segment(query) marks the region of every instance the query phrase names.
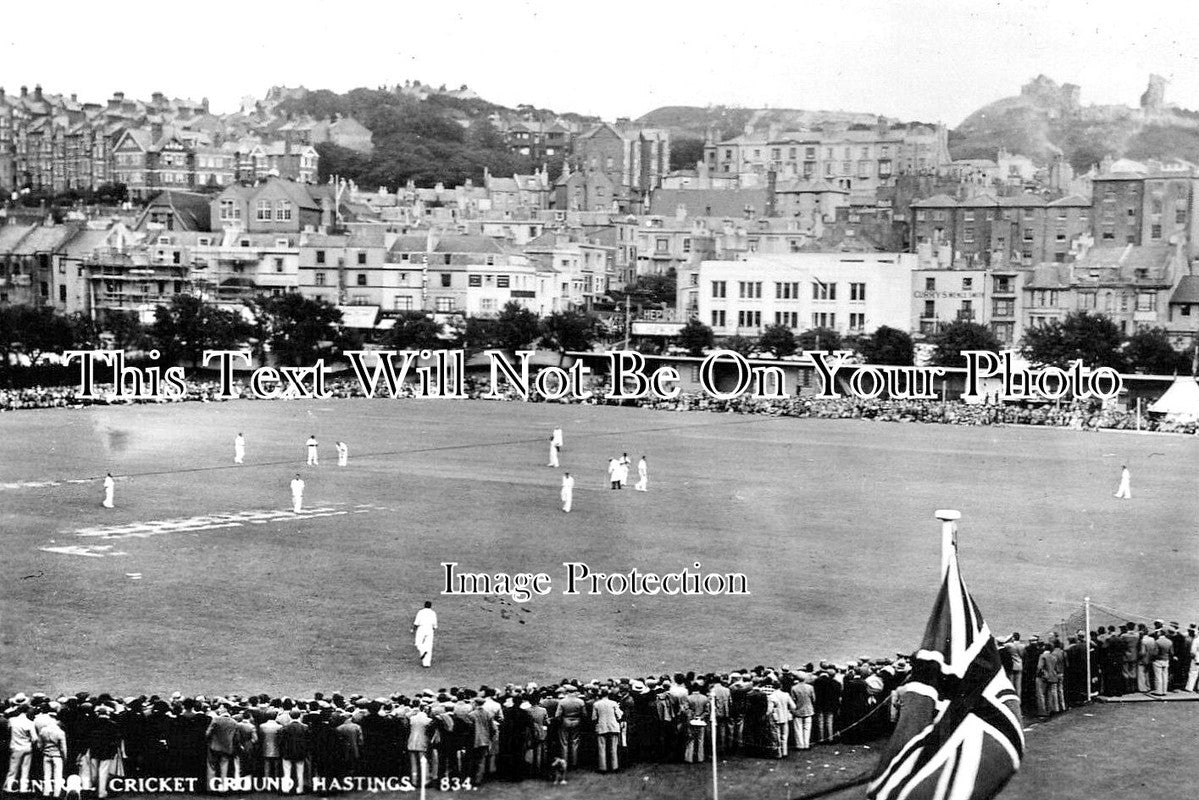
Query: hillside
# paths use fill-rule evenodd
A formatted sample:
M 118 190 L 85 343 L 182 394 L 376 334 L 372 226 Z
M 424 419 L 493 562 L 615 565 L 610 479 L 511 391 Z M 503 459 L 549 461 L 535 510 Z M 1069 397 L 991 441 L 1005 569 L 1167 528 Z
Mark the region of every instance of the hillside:
M 818 110 L 784 109 L 761 109 L 721 106 L 665 106 L 653 110 L 637 119 L 635 123 L 648 127 L 668 129 L 674 137 L 703 139 L 709 129 L 717 131 L 724 139 L 741 134 L 748 126 L 763 132 L 773 126 L 782 131 L 806 129 L 822 123 L 857 124 L 875 125 L 879 117 L 873 113 Z
M 1164 81 L 1153 77 L 1139 107 L 1083 105 L 1079 102 L 1080 88 L 1071 84 L 1060 85 L 1042 75 L 1025 85 L 1019 95 L 994 101 L 973 112 L 948 136 L 952 158 L 993 158 L 1000 149 L 1029 156 L 1043 163 L 1059 153 L 1077 170 L 1087 170 L 1106 156 L 1148 159 L 1179 158 L 1199 162 L 1199 113 L 1167 105 L 1164 101 Z

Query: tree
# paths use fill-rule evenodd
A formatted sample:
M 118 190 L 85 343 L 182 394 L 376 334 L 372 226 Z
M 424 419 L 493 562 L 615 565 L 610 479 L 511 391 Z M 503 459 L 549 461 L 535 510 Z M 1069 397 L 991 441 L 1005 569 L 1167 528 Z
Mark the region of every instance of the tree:
M 1047 325 L 1028 329 L 1021 344 L 1024 355 L 1034 363 L 1065 368 L 1074 360 L 1081 360 L 1085 366 L 1094 368 L 1104 366 L 1119 370 L 1126 369 L 1126 361 L 1121 350 L 1122 336 L 1119 327 L 1106 316 L 1081 311 L 1069 314 L 1064 320 L 1055 320 Z
M 777 358 L 782 358 L 793 354 L 797 348 L 796 338 L 789 327 L 779 324 L 766 326 L 758 340 L 758 349 L 769 351 Z
M 590 349 L 597 337 L 596 322 L 595 318 L 583 312 L 574 310 L 554 313 L 541 320 L 541 346 L 558 351 L 563 357 L 567 351 L 585 351 Z
M 843 344 L 841 335 L 835 330 L 828 328 L 819 327 L 803 331 L 797 338 L 798 348 L 805 351 L 812 350 L 835 351 L 842 348 Z
M 158 306 L 155 310 L 155 320 L 150 330 L 151 339 L 160 350 L 164 361 L 170 365 L 184 358 L 197 367 L 205 350 L 235 349 L 254 333 L 253 326 L 237 311 L 223 309 L 205 302 L 199 297 L 183 294 L 174 296 L 169 306 Z
M 730 350 L 744 356 L 749 356 L 755 351 L 756 347 L 754 340 L 747 337 L 738 334 L 722 339 L 720 346 L 724 349 Z
M 670 146 L 670 170 L 677 170 L 687 169 L 694 170 L 698 162 L 704 160 L 704 149 L 705 143 L 703 139 L 692 137 L 681 137 L 672 139 Z
M 125 350 L 136 350 L 145 349 L 149 337 L 146 328 L 141 322 L 136 312 L 113 310 L 106 313 L 103 330 L 112 336 L 114 348 Z
M 74 343 L 74 328 L 69 320 L 49 307 L 36 308 L 25 305 L 8 305 L 0 307 L 0 370 L 7 372 L 13 365 L 14 357 L 25 356 L 32 365 L 37 363 L 45 353 L 71 349 Z
M 640 277 L 620 291 L 615 291 L 611 293 L 614 297 L 628 296 L 633 304 L 649 302 L 660 303 L 673 306 L 676 302 L 677 274 L 675 268 L 671 267 L 663 274 L 648 274 Z
M 678 337 L 680 346 L 686 349 L 689 355 L 697 357 L 703 355 L 704 351 L 714 346 L 714 337 L 712 329 L 693 318 L 686 323 L 680 331 Z
M 1001 348 L 1001 343 L 992 331 L 984 325 L 967 321 L 953 321 L 932 339 L 936 349 L 931 359 L 931 363 L 938 366 L 957 367 L 966 367 L 966 359 L 962 352 L 967 351 L 983 351 L 998 352 Z
M 536 314 L 514 301 L 510 301 L 501 309 L 496 320 L 496 343 L 498 347 L 512 351 L 524 348 L 536 340 L 541 328 Z
M 467 319 L 460 344 L 462 348 L 479 350 L 497 347 L 499 339 L 499 324 L 496 319 L 479 317 L 471 317 Z
M 444 326 L 430 315 L 417 311 L 408 311 L 399 315 L 387 338 L 387 347 L 399 350 L 439 349 L 445 346 L 445 341 L 440 338 Z
M 914 360 L 914 349 L 912 339 L 906 332 L 886 326 L 880 326 L 872 335 L 862 340 L 862 353 L 868 364 L 879 365 L 910 366 Z
M 1141 373 L 1155 375 L 1187 374 L 1190 370 L 1191 360 L 1186 354 L 1176 351 L 1171 344 L 1167 331 L 1161 328 L 1150 328 L 1138 332 L 1129 337 L 1125 345 L 1124 354 L 1130 369 Z
M 335 306 L 322 299 L 308 299 L 297 292 L 287 292 L 282 294 L 258 296 L 250 305 L 265 340 L 281 364 L 292 366 L 309 366 L 323 355 L 328 354 L 341 340 L 340 327 L 344 316 Z

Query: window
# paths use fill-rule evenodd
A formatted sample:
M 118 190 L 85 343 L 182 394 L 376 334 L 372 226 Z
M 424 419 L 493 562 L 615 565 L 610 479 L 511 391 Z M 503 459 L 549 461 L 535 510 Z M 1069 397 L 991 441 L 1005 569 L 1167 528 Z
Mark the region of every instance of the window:
M 849 313 L 849 329 L 855 331 L 862 331 L 865 327 L 865 313 Z
M 221 220 L 235 220 L 240 218 L 240 211 L 234 200 L 221 200 L 219 206 L 219 216 Z
M 924 303 L 924 309 L 921 316 L 925 319 L 934 319 L 936 316 L 935 301 L 931 300 L 926 300 Z
M 292 217 L 292 203 L 289 201 L 279 201 L 276 203 L 275 214 L 276 221 L 289 221 Z
M 761 311 L 756 311 L 740 310 L 738 313 L 738 327 L 756 329 L 761 327 Z
M 931 277 L 925 277 L 925 291 L 935 291 L 936 287 L 935 282 L 935 278 Z
M 835 313 L 820 312 L 811 314 L 812 322 L 812 327 L 836 328 L 836 317 Z
M 65 304 L 67 301 L 67 286 L 59 284 L 59 302 Z M 1189 306 L 1184 306 L 1184 316 L 1189 310 Z
M 1011 278 L 1007 277 L 994 277 L 993 290 L 997 293 L 1009 293 L 1012 291 L 1011 284 Z
M 817 281 L 812 286 L 812 300 L 836 300 L 836 283 L 821 283 Z
M 657 238 L 655 244 L 655 251 L 658 253 L 667 253 L 669 250 L 669 240 L 666 238 Z
M 1185 208 L 1177 208 L 1175 211 L 1175 220 L 1176 224 L 1185 224 L 1186 220 L 1186 212 Z
M 963 241 L 966 243 L 974 243 L 974 238 L 975 230 L 973 226 L 968 226 L 964 228 Z
M 744 282 L 739 282 L 739 297 L 742 299 L 761 299 L 762 282 Z
M 1114 233 L 1114 229 L 1110 228 L 1104 228 L 1100 237 L 1104 240 L 1114 240 L 1115 236 Z
M 926 211 L 923 209 L 916 209 L 915 215 L 916 221 L 921 222 L 926 220 Z
M 443 287 L 450 287 L 451 283 L 452 273 L 440 273 L 440 285 Z
M 691 253 L 691 238 L 687 237 L 682 240 L 682 251 L 685 253 Z
M 1028 242 L 1032 242 L 1034 239 L 1034 232 L 1032 228 L 1023 228 L 1023 241 Z
M 1055 234 L 1055 241 L 1060 242 L 1066 242 L 1066 233 L 1064 229 L 1058 228 Z
M 483 298 L 480 302 L 480 311 L 484 313 L 494 313 L 497 309 L 497 303 L 495 298 Z
M 775 282 L 776 292 L 776 299 L 794 300 L 799 298 L 799 282 Z
M 713 310 L 711 313 L 712 327 L 717 328 L 722 328 L 725 324 L 725 318 L 726 312 L 723 310 Z
M 758 252 L 759 248 L 759 239 L 755 238 L 750 238 L 747 243 L 748 245 L 748 250 L 751 252 Z
M 1150 238 L 1155 239 L 1160 239 L 1162 235 L 1162 226 L 1158 224 L 1151 225 Z
M 320 286 L 326 286 L 326 274 L 323 272 L 316 272 L 314 277 L 314 281 L 315 285 Z
M 968 222 L 974 221 L 975 217 L 974 211 L 971 209 L 967 209 L 963 211 L 963 221 Z
M 454 298 L 450 297 L 437 297 L 435 303 L 435 307 L 438 312 L 452 312 L 454 309 Z
M 726 298 L 727 281 L 713 281 L 711 285 L 712 287 L 712 298 Z
M 866 285 L 863 281 L 862 283 L 850 283 L 850 301 L 865 301 L 866 297 Z
M 973 291 L 973 277 L 963 277 L 961 285 L 963 291 Z
M 395 296 L 394 301 L 394 310 L 409 311 L 413 309 L 413 298 L 409 296 Z
M 444 265 L 450 265 L 452 262 L 452 254 L 447 253 L 443 255 L 442 261 Z M 447 283 L 443 285 L 448 285 Z
M 356 285 L 363 287 L 367 286 L 367 275 L 364 273 L 358 273 L 356 277 Z
M 472 274 L 468 276 L 468 287 L 482 287 L 482 275 Z
M 364 252 L 357 252 L 357 264 L 361 265 L 365 265 L 367 262 L 367 254 Z
M 317 250 L 315 253 L 315 262 L 318 264 L 326 264 L 326 255 L 324 250 Z
M 799 316 L 798 312 L 792 311 L 790 312 L 775 312 L 774 320 L 776 325 L 782 325 L 793 329 L 799 327 Z
M 284 262 L 283 258 L 277 257 L 274 260 L 275 273 L 282 273 L 284 266 Z
M 258 200 L 256 206 L 256 219 L 259 221 L 270 221 L 272 218 L 272 203 L 268 200 Z
M 1097 293 L 1093 291 L 1088 291 L 1079 293 L 1079 309 L 1095 309 L 1097 306 Z
M 510 284 L 511 276 L 507 275 L 498 275 L 496 278 L 496 284 L 497 288 L 509 288 Z
M 1138 292 L 1136 302 L 1136 311 L 1140 312 L 1147 311 L 1156 311 L 1157 299 L 1156 293 L 1152 292 Z

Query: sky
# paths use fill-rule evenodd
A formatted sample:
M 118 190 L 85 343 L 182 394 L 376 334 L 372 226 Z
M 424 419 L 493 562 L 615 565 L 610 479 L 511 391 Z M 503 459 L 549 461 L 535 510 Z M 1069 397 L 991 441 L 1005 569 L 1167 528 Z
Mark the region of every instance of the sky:
M 1082 86 L 1082 103 L 1136 105 L 1152 71 L 1167 78 L 1166 102 L 1199 110 L 1199 16 L 1187 4 L 1065 0 L 840 0 L 773 2 L 580 2 L 527 0 L 455 1 L 268 2 L 213 0 L 181 5 L 129 0 L 120 4 L 60 0 L 52 5 L 22 3 L 6 9 L 0 37 L 0 86 L 13 93 L 24 85 L 102 102 L 118 90 L 147 100 L 154 90 L 181 97 L 208 97 L 214 112 L 235 111 L 243 95 L 261 97 L 272 84 L 344 90 L 416 81 L 470 87 L 486 99 L 511 107 L 520 103 L 611 118 L 639 116 L 662 105 L 721 105 L 858 111 L 955 126 L 980 105 L 1018 93 L 1021 85 L 1038 74 Z

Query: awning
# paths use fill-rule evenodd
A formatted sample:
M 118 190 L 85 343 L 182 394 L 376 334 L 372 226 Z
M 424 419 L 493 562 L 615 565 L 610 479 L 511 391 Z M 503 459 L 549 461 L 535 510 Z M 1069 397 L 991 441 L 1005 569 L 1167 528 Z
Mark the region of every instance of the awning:
M 342 314 L 343 320 L 342 324 L 346 327 L 361 329 L 375 329 L 381 307 L 372 305 L 346 305 L 336 307 Z

